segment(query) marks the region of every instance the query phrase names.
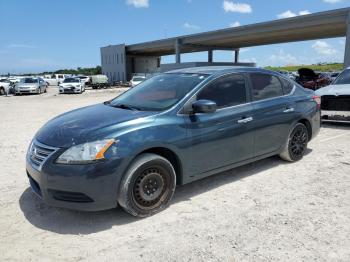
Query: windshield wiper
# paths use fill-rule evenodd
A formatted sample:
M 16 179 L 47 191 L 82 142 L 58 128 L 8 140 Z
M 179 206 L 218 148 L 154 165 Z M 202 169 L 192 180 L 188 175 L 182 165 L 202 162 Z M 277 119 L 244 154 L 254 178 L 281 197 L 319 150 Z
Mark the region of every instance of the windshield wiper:
M 112 107 L 124 109 L 129 110 L 137 110 L 139 111 L 140 109 L 136 107 L 125 104 L 118 104 L 114 105 L 111 105 Z

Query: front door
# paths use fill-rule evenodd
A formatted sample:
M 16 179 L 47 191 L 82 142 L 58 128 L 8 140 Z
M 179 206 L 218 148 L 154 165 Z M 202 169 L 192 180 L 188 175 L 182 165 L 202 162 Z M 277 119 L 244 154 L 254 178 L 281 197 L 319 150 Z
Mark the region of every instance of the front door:
M 252 125 L 253 119 L 253 108 L 249 102 L 245 78 L 244 74 L 231 74 L 219 78 L 210 83 L 198 93 L 195 100 L 200 100 L 204 99 L 216 102 L 218 108 L 216 112 L 212 113 L 205 113 L 190 115 L 186 116 L 189 141 L 191 144 L 189 155 L 191 159 L 190 173 L 199 176 L 203 175 L 208 172 L 251 158 L 253 154 L 254 140 L 254 133 Z

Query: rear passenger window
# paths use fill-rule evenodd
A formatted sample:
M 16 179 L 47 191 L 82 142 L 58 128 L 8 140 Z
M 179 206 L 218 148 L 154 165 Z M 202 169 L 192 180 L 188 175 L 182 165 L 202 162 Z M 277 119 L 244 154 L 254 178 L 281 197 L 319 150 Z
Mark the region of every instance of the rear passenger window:
M 283 96 L 283 91 L 281 83 L 278 79 L 278 78 L 272 75 L 266 74 L 257 73 L 253 73 L 249 75 L 251 80 L 252 85 L 253 99 L 255 101 L 282 96 Z
M 245 81 L 244 76 L 239 74 L 233 74 L 228 76 L 224 76 L 216 80 L 212 83 L 205 87 L 200 92 L 197 96 L 197 100 L 203 100 L 201 99 L 210 100 L 216 102 L 218 109 L 222 108 L 242 104 L 247 102 L 246 96 L 246 92 Z
M 283 78 L 280 78 L 281 81 L 283 86 L 283 91 L 285 95 L 287 95 L 291 93 L 293 89 L 294 85 L 293 83 Z

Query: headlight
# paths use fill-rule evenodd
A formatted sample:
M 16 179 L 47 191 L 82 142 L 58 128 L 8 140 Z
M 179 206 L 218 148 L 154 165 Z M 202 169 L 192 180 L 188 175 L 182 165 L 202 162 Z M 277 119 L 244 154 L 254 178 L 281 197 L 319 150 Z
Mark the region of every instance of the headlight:
M 104 154 L 116 141 L 113 139 L 107 139 L 105 140 L 101 140 L 82 144 L 74 146 L 68 149 L 63 153 L 62 153 L 56 161 L 56 163 L 63 164 L 83 164 L 90 163 L 95 161 L 105 159 Z

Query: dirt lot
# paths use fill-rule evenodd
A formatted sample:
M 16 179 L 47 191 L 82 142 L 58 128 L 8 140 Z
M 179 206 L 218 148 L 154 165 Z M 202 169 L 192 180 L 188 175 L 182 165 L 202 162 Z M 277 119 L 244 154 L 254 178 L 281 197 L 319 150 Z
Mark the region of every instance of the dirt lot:
M 74 108 L 104 101 L 116 95 L 118 91 L 92 91 L 79 95 L 57 95 L 57 88 L 50 87 L 48 94 L 16 97 L 0 97 L 0 149 L 0 254 L 1 260 L 39 261 L 75 261 L 79 260 L 100 261 L 268 261 L 350 261 L 350 126 L 324 125 L 318 137 L 310 143 L 308 155 L 301 161 L 292 165 L 273 157 L 178 188 L 171 206 L 161 213 L 145 219 L 135 219 L 119 209 L 101 212 L 87 213 L 49 207 L 42 203 L 29 189 L 25 171 L 25 155 L 28 144 L 39 127 L 56 115 Z

